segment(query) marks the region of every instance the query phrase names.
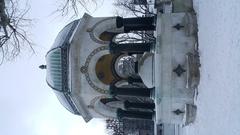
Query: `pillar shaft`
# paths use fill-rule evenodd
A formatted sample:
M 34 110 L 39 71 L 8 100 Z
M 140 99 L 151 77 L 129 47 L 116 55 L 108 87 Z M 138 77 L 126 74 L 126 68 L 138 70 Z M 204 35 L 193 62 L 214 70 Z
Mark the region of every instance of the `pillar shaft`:
M 119 101 L 118 99 L 114 98 L 103 98 L 99 100 L 101 101 L 99 102 L 103 102 L 101 103 L 106 104 L 110 102 Z
M 124 118 L 129 118 L 140 119 L 144 119 L 153 120 L 154 112 L 150 112 L 136 111 L 127 111 L 120 109 L 118 109 L 117 112 L 117 117 L 121 119 Z
M 131 31 L 141 31 L 154 30 L 156 29 L 155 24 L 155 20 L 154 22 L 155 18 L 153 17 L 143 17 L 127 18 L 117 17 L 116 22 L 117 28 L 125 27 L 124 28 L 124 32 L 127 33 Z
M 151 49 L 153 45 L 153 43 L 129 43 L 119 44 L 112 42 L 111 42 L 109 46 L 110 46 L 110 52 L 113 53 L 129 53 L 142 54 L 144 52 L 150 52 Z
M 110 94 L 113 95 L 119 95 L 134 96 L 147 97 L 151 97 L 151 96 L 153 89 L 154 88 L 119 88 L 113 85 L 110 85 Z
M 153 109 L 151 110 L 155 109 L 155 104 L 153 103 L 134 103 L 127 101 L 124 102 L 124 107 L 127 109 L 133 108 L 138 109 Z
M 142 83 L 142 79 L 140 78 L 134 78 L 130 77 L 127 79 L 128 83 Z

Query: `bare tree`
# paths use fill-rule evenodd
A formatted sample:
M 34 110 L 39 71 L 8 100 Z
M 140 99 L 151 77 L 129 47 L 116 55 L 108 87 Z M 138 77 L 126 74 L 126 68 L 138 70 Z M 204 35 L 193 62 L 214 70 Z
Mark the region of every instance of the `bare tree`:
M 89 4 L 93 4 L 97 6 L 97 3 L 100 1 L 98 0 L 99 1 L 95 0 L 64 0 L 60 1 L 60 3 L 58 9 L 57 8 L 56 12 L 60 12 L 62 16 L 66 16 L 67 15 L 72 14 L 73 11 L 73 16 L 77 16 L 79 13 L 80 8 L 82 8 L 88 12 L 89 12 L 88 7 Z
M 155 36 L 154 38 L 153 32 L 143 31 L 133 31 L 129 33 L 125 33 L 119 34 L 117 35 L 114 40 L 115 42 L 120 44 L 121 43 L 143 43 L 155 41 Z
M 2 64 L 4 60 L 9 60 L 15 58 L 20 53 L 22 48 L 26 46 L 30 47 L 33 52 L 32 43 L 30 39 L 29 38 L 26 28 L 30 26 L 31 22 L 31 19 L 26 19 L 25 16 L 29 9 L 30 8 L 20 9 L 19 5 L 18 0 L 10 0 L 6 1 L 4 0 L 0 0 L 0 52 L 1 56 L 0 57 L 1 59 L 0 64 Z
M 146 0 L 147 1 L 142 3 L 136 4 L 134 0 L 115 0 L 114 4 L 112 4 L 116 7 L 117 13 L 119 13 L 126 16 L 126 15 L 129 16 L 141 17 L 146 16 L 152 16 L 154 15 L 153 8 L 151 8 L 152 3 L 150 3 L 150 2 Z

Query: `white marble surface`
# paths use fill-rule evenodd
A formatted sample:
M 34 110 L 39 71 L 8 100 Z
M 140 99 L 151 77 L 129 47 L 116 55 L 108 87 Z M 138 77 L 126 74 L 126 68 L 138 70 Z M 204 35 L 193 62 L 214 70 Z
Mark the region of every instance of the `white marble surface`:
M 184 111 L 185 104 L 193 104 L 193 99 L 194 91 L 186 88 L 187 78 L 186 72 L 179 77 L 172 71 L 180 64 L 186 70 L 186 54 L 189 52 L 193 52 L 195 41 L 196 43 L 195 39 L 192 34 L 191 36 L 187 37 L 185 32 L 183 29 L 179 30 L 179 31 L 172 27 L 178 23 L 182 25 L 185 13 L 160 14 L 159 12 L 157 23 L 157 33 L 156 31 L 157 38 L 155 52 L 155 59 L 154 76 L 155 92 L 156 114 L 156 123 L 159 124 L 159 123 L 184 124 L 183 118 L 184 114 L 177 115 L 172 112 L 178 109 Z

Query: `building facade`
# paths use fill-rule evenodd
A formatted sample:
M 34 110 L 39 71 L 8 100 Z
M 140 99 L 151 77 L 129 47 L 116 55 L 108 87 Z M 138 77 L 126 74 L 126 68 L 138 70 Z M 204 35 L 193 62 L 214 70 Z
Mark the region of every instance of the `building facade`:
M 149 52 L 153 43 L 142 44 L 144 43 L 132 44 L 117 44 L 111 41 L 116 34 L 127 32 L 132 30 L 143 30 L 147 29 L 154 30 L 154 17 L 142 18 L 146 22 L 142 23 L 140 18 L 129 18 L 126 24 L 126 19 L 118 17 L 98 18 L 94 18 L 87 14 L 86 14 L 79 20 L 74 21 L 66 26 L 58 35 L 54 44 L 46 56 L 47 62 L 47 82 L 51 88 L 53 88 L 59 100 L 67 109 L 75 114 L 79 114 L 87 121 L 94 117 L 105 118 L 111 118 L 124 117 L 129 113 L 125 109 L 134 107 L 138 110 L 138 106 L 142 106 L 149 105 L 146 112 L 151 118 L 152 112 L 150 110 L 154 105 L 150 99 L 152 88 L 145 87 L 141 79 L 137 73 L 138 67 L 137 65 L 138 61 L 134 55 L 140 54 L 143 55 L 144 51 Z M 139 21 L 139 26 L 133 27 L 131 26 L 133 21 Z M 131 113 L 138 114 L 141 118 L 141 112 L 137 111 Z M 149 100 L 149 102 L 141 103 L 142 100 Z M 146 25 L 148 21 L 153 25 Z
M 155 3 L 157 12 L 156 16 L 149 17 L 135 18 L 107 17 L 95 17 L 85 14 L 81 19 L 73 21 L 62 29 L 59 33 L 53 45 L 46 56 L 47 64 L 47 83 L 53 89 L 62 105 L 68 110 L 74 114 L 79 115 L 87 122 L 93 118 L 132 119 L 138 119 L 153 120 L 157 124 L 167 123 L 170 124 L 187 124 L 194 121 L 196 110 L 194 103 L 194 91 L 198 84 L 199 76 L 197 53 L 196 45 L 197 41 L 196 16 L 192 12 L 188 12 L 189 6 L 175 5 L 168 1 L 162 1 L 160 0 Z M 153 31 L 157 41 L 151 42 L 123 43 L 115 42 L 117 34 L 133 32 L 131 31 Z

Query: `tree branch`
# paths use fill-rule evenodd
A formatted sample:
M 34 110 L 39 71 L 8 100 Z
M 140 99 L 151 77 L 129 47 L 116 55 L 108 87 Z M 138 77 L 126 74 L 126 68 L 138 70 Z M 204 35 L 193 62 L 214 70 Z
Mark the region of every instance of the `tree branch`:
M 10 60 L 16 57 L 21 52 L 21 48 L 24 46 L 28 45 L 34 54 L 34 50 L 32 46 L 33 44 L 29 38 L 28 36 L 27 27 L 31 26 L 31 19 L 24 18 L 28 12 L 30 8 L 29 9 L 26 3 L 26 8 L 24 9 L 20 9 L 19 4 L 17 0 L 9 0 L 9 5 L 8 3 L 7 7 L 4 0 L 0 0 L 0 47 L 2 55 L 2 59 L 1 64 L 5 60 Z

